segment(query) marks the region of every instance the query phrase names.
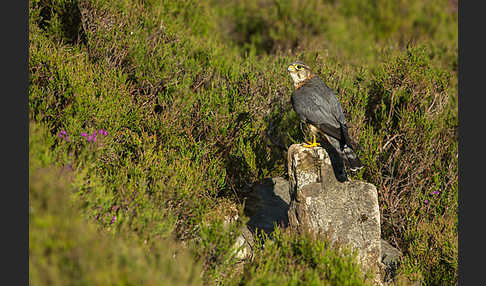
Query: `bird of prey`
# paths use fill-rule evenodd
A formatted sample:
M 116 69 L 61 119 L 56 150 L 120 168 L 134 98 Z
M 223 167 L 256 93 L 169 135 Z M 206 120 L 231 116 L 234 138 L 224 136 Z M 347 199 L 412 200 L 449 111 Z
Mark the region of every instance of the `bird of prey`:
M 301 62 L 293 62 L 288 67 L 288 71 L 293 81 L 295 89 L 292 94 L 291 99 L 292 105 L 294 110 L 303 122 L 306 123 L 313 136 L 313 141 L 302 146 L 310 148 L 320 146 L 316 141 L 316 135 L 322 140 L 326 140 L 335 149 L 346 166 L 355 171 L 363 167 L 363 165 L 354 150 L 354 144 L 349 136 L 346 120 L 341 105 L 336 96 L 334 91 L 330 88 L 318 77 L 313 73 L 307 65 Z

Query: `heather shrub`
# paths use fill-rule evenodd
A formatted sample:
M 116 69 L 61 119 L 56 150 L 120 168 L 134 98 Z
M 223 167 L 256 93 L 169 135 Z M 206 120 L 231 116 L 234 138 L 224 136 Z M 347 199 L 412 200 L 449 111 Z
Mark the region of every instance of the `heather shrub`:
M 289 230 L 281 231 L 277 228 L 270 236 L 263 233 L 256 242 L 254 262 L 245 266 L 241 285 L 274 285 L 278 284 L 289 285 L 373 285 L 372 281 L 373 277 L 370 273 L 363 273 L 360 267 L 356 262 L 356 255 L 345 247 L 338 247 L 318 238 L 312 233 L 297 234 Z
M 177 280 L 179 266 L 159 253 L 173 247 L 186 253 L 181 263 L 194 266 L 196 284 L 282 284 L 293 285 L 324 284 L 365 285 L 368 277 L 358 269 L 349 253 L 337 251 L 323 241 L 277 229 L 274 236 L 263 238 L 253 260 L 237 263 L 234 254 L 234 243 L 246 218 L 244 212 L 244 189 L 265 178 L 287 175 L 286 148 L 307 138 L 290 103 L 291 81 L 286 72 L 286 64 L 297 59 L 305 61 L 336 92 L 346 112 L 351 134 L 362 147 L 357 151 L 367 167 L 349 177 L 374 183 L 378 188 L 382 226 L 382 237 L 404 253 L 399 273 L 402 278 L 420 278 L 428 285 L 457 285 L 457 127 L 457 12 L 453 1 L 398 1 L 395 5 L 382 1 L 187 1 L 30 0 L 29 5 L 29 116 L 31 128 L 29 141 L 30 175 L 34 183 L 31 188 L 31 205 L 43 201 L 45 211 L 30 214 L 34 242 L 30 244 L 31 279 L 63 279 L 68 285 L 95 272 L 98 280 L 80 280 L 140 284 L 148 275 L 173 277 L 176 284 L 190 276 Z M 68 240 L 75 241 L 81 248 L 65 254 L 58 248 L 51 254 L 59 259 L 46 263 L 45 241 L 61 244 Z M 94 271 L 88 263 L 101 264 L 108 257 L 141 262 L 120 263 L 121 271 Z M 52 211 L 67 215 L 49 219 L 48 226 L 57 230 L 41 238 L 39 222 Z M 47 183 L 58 177 L 58 169 L 67 170 L 68 183 Z M 82 248 L 87 254 L 66 264 L 69 269 L 64 275 L 63 263 Z M 62 201 L 69 202 L 69 209 L 50 208 Z M 81 232 L 86 223 L 86 236 L 73 237 L 72 232 Z M 39 198 L 45 188 L 57 191 Z M 101 243 L 87 243 L 99 236 Z M 44 278 L 41 269 L 50 269 Z
M 54 166 L 55 154 L 45 147 L 49 131 L 36 124 L 31 124 L 30 141 L 29 167 L 29 280 L 32 285 L 196 285 L 203 285 L 200 276 L 201 264 L 194 261 L 189 249 L 171 239 L 158 240 L 149 243 L 140 241 L 132 232 L 115 232 L 113 228 L 116 215 L 105 213 L 112 222 L 107 228 L 86 217 L 85 212 L 78 202 L 72 198 L 73 185 L 76 175 L 71 168 Z

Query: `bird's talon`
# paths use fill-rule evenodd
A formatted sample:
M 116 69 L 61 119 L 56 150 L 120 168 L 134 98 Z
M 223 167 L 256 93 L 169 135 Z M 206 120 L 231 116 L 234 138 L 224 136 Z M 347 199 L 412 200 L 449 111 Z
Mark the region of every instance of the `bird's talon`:
M 306 141 L 307 144 L 303 144 L 303 147 L 310 148 L 316 147 L 320 146 L 320 143 L 317 143 L 316 140 L 315 136 L 313 136 L 313 142 L 308 142 Z
M 320 143 L 310 143 L 308 144 L 304 144 L 301 146 L 308 148 L 319 147 L 320 145 Z M 308 143 L 307 141 L 306 143 Z

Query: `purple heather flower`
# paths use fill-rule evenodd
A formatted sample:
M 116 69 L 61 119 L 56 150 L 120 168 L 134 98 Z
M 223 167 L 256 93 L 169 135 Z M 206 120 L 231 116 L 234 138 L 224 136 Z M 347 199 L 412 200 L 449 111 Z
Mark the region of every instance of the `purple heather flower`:
M 59 133 L 58 136 L 59 138 L 63 138 L 63 134 Z
M 99 132 L 100 135 L 103 135 L 104 131 L 103 129 L 100 129 Z
M 109 133 L 105 130 L 103 134 L 103 135 L 107 136 L 108 134 Z
M 62 130 L 60 133 L 64 135 L 66 135 L 67 134 L 65 130 Z
M 110 225 L 114 223 L 116 220 L 116 215 L 114 215 L 110 223 Z
M 423 203 L 428 204 L 429 201 L 427 199 L 423 201 L 425 202 Z
M 90 143 L 93 137 L 92 136 L 92 135 L 89 135 L 87 139 Z
M 69 135 L 67 135 L 65 139 L 68 143 L 69 141 Z
M 82 132 L 81 135 L 82 137 L 86 137 L 87 135 L 87 133 L 86 132 Z
M 440 193 L 440 191 L 434 191 L 430 194 L 435 195 L 436 195 Z

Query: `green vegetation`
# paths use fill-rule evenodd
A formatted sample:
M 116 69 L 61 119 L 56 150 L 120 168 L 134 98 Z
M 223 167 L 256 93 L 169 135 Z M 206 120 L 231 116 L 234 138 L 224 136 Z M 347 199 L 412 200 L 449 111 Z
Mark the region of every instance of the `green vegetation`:
M 237 263 L 232 251 L 239 227 L 245 222 L 241 189 L 266 177 L 286 176 L 286 152 L 280 147 L 302 142 L 305 137 L 289 102 L 292 86 L 285 65 L 299 58 L 309 64 L 337 93 L 347 114 L 351 135 L 361 144 L 360 156 L 367 167 L 351 177 L 377 185 L 382 219 L 382 236 L 405 254 L 398 272 L 401 279 L 422 279 L 426 285 L 457 285 L 457 214 L 458 208 L 457 119 L 457 1 L 317 0 L 181 1 L 29 0 L 29 67 L 30 171 L 29 277 L 32 285 L 56 284 L 177 285 L 261 285 L 365 285 L 369 280 L 346 251 L 331 250 L 325 242 L 278 229 L 272 240 L 264 236 L 252 262 Z M 242 221 L 223 223 L 238 214 Z
M 72 171 L 49 167 L 31 169 L 30 179 L 29 234 L 29 269 L 30 281 L 32 285 L 168 285 L 201 285 L 201 279 L 199 274 L 202 268 L 200 263 L 195 263 L 189 251 L 169 240 L 159 240 L 149 244 L 139 243 L 136 236 L 129 232 L 120 233 L 115 236 L 111 235 L 111 229 L 99 229 L 95 223 L 83 219 L 83 213 L 72 200 L 70 194 L 70 182 L 69 178 L 73 176 Z
M 325 241 L 316 239 L 314 235 L 307 233 L 299 235 L 289 229 L 282 232 L 277 227 L 272 234 L 272 241 L 264 233 L 262 240 L 257 241 L 254 254 L 256 258 L 253 262 L 245 265 L 244 280 L 245 284 L 250 285 L 372 285 L 372 274 L 357 271 L 358 266 L 354 259 L 356 258 L 348 249 L 337 249 L 332 247 Z M 261 244 L 264 240 L 265 245 Z

